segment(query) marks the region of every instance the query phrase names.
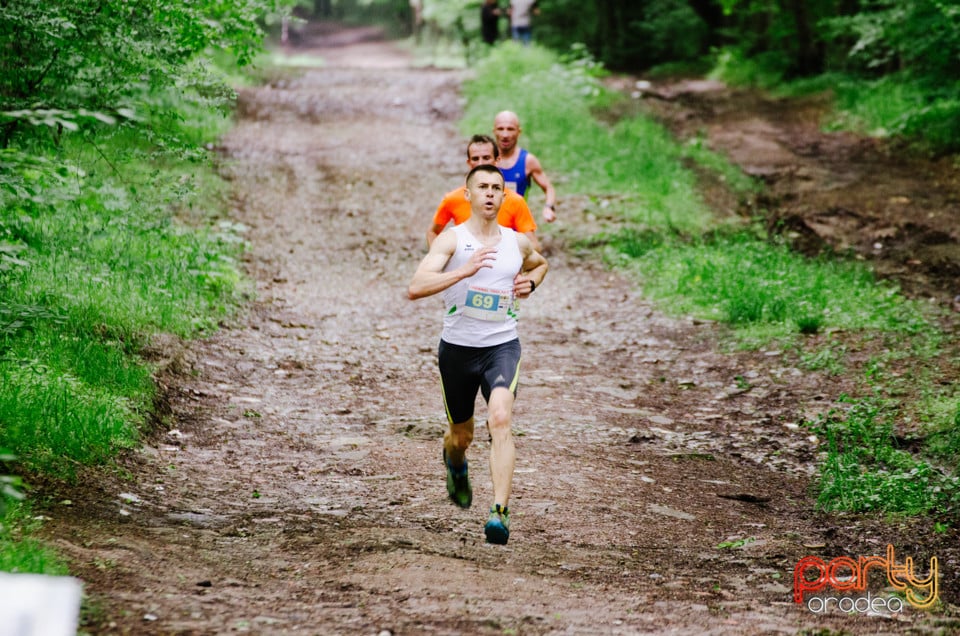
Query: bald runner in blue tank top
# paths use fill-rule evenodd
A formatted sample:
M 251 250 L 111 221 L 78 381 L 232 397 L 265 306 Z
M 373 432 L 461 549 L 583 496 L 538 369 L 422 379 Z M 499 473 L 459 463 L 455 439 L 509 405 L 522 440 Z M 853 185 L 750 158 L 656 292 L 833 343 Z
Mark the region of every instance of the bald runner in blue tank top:
M 526 173 L 526 161 L 528 153 L 526 149 L 520 148 L 517 160 L 511 167 L 507 168 L 501 167 L 501 172 L 504 177 L 506 187 L 525 197 L 526 190 L 529 184 L 529 179 Z
M 544 193 L 543 219 L 549 223 L 556 219 L 556 194 L 552 183 L 545 173 L 538 158 L 517 144 L 522 131 L 517 115 L 510 111 L 502 111 L 494 118 L 494 134 L 500 153 L 500 161 L 499 166 L 504 177 L 505 187 L 516 190 L 518 194 L 525 197 L 531 181 L 539 186 Z

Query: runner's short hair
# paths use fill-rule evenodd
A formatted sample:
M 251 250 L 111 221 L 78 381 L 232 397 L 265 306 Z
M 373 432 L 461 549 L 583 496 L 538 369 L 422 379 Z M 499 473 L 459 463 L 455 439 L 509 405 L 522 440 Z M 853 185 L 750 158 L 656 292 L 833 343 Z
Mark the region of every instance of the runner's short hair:
M 503 175 L 499 168 L 491 164 L 480 164 L 470 170 L 466 178 L 466 183 L 469 185 L 474 174 L 481 172 L 491 173 L 500 176 L 502 183 L 503 181 Z
M 498 146 L 495 140 L 491 136 L 483 134 L 474 134 L 471 138 L 467 145 L 467 154 L 468 160 L 470 155 L 470 147 L 476 144 L 492 144 L 494 159 L 498 159 L 500 154 Z

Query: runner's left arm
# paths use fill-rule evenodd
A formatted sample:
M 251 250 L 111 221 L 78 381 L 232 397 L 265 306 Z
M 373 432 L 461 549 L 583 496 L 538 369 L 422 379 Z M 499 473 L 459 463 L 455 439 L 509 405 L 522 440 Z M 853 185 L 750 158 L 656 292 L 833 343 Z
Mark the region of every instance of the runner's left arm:
M 536 183 L 544 192 L 545 202 L 543 212 L 544 220 L 552 224 L 556 219 L 555 209 L 556 203 L 556 195 L 554 187 L 544 171 L 538 158 L 528 152 L 526 167 L 530 179 Z
M 529 239 L 521 234 L 516 237 L 524 259 L 520 271 L 514 279 L 514 294 L 520 298 L 526 298 L 538 287 L 542 284 L 548 269 L 548 264 L 546 260 L 533 246 Z

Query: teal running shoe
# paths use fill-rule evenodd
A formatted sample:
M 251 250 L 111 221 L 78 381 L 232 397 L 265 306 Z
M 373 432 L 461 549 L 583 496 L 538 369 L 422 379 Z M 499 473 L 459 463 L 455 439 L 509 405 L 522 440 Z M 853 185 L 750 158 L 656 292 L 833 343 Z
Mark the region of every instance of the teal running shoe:
M 472 503 L 472 489 L 468 474 L 468 464 L 466 459 L 461 467 L 457 468 L 453 467 L 447 457 L 445 448 L 443 454 L 444 463 L 446 467 L 447 489 L 450 499 L 457 505 L 462 508 L 469 508 Z
M 507 544 L 509 536 L 509 512 L 507 507 L 502 507 L 497 503 L 490 511 L 490 515 L 488 520 L 485 525 L 484 530 L 487 542 L 492 544 L 503 545 Z

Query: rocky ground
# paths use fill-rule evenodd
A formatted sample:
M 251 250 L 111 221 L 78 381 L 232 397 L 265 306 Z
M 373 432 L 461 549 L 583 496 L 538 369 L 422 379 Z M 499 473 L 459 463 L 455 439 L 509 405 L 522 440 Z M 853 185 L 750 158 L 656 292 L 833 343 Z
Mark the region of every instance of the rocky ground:
M 241 92 L 238 123 L 220 148 L 222 174 L 233 184 L 232 218 L 248 227 L 248 266 L 259 296 L 245 316 L 206 341 L 156 345 L 168 400 L 166 420 L 142 451 L 126 459 L 126 477 L 102 477 L 66 494 L 72 505 L 51 505 L 42 534 L 69 557 L 91 600 L 83 629 L 92 634 L 638 634 L 904 634 L 954 630 L 960 556 L 955 533 L 933 534 L 931 522 L 816 513 L 810 489 L 819 445 L 802 423 L 833 406 L 847 381 L 802 371 L 780 350 L 732 353 L 719 346 L 722 328 L 660 314 L 627 280 L 566 247 L 590 230 L 586 213 L 569 200 L 558 224 L 543 229 L 552 271 L 521 311 L 523 368 L 516 410 L 517 462 L 511 542 L 505 547 L 484 544 L 482 526 L 491 496 L 484 434 L 470 452 L 476 503 L 470 511 L 447 501 L 439 449 L 444 420 L 435 356 L 441 321 L 439 300 L 407 301 L 404 288 L 424 251 L 424 232 L 439 198 L 463 178 L 462 140 L 456 129 L 463 72 L 412 68 L 406 55 L 384 42 L 319 35 L 299 41 L 300 53 L 320 54 L 328 63 Z M 869 209 L 884 219 L 879 250 L 852 237 L 836 241 L 867 253 L 895 251 L 919 220 L 956 242 L 956 227 L 938 216 L 957 209 L 925 204 L 919 189 L 890 191 L 844 203 L 840 195 L 854 180 L 839 168 L 875 144 L 842 136 L 819 141 L 789 127 L 788 106 L 770 120 L 759 106 L 750 120 L 772 151 L 769 161 L 750 151 L 751 170 L 771 181 L 769 201 L 797 201 L 820 211 Z M 948 602 L 936 612 L 816 613 L 792 601 L 793 567 L 804 556 L 884 555 L 888 542 L 920 564 L 940 558 L 942 598 Z M 726 109 L 723 92 L 673 85 L 660 113 L 682 128 L 695 125 L 734 151 L 746 142 L 729 119 L 706 119 L 703 108 Z M 932 283 L 932 262 L 914 254 L 923 292 L 947 303 L 946 288 Z M 824 203 L 817 179 L 836 180 L 833 202 Z M 906 221 L 894 212 L 928 208 L 933 216 Z M 837 164 L 815 158 L 827 146 Z

